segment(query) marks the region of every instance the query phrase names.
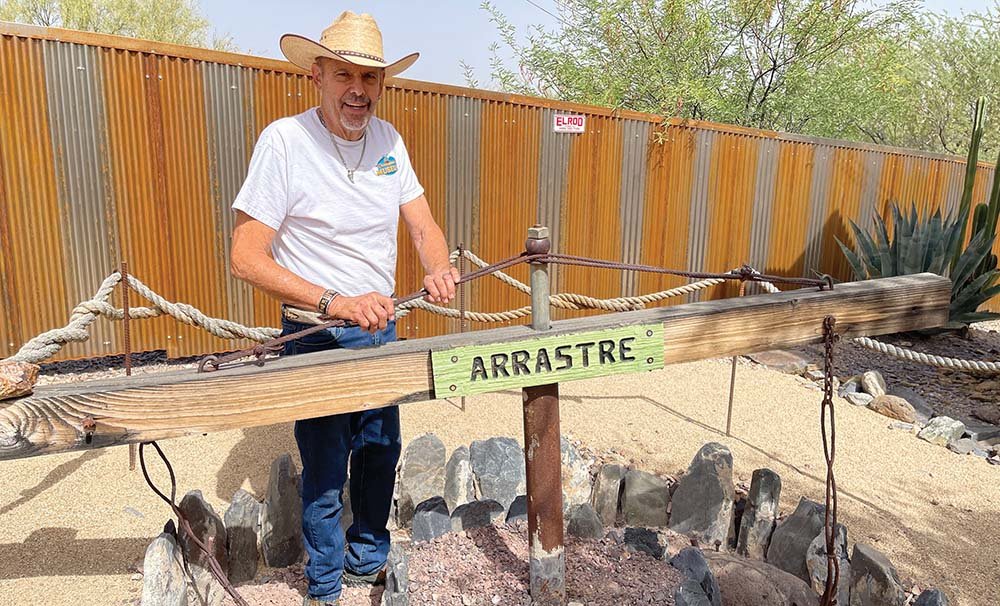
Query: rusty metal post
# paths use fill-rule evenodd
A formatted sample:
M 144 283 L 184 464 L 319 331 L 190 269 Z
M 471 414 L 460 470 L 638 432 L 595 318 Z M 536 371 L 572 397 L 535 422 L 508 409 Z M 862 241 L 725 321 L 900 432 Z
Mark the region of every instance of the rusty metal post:
M 126 261 L 122 261 L 120 272 L 121 277 L 123 318 L 124 356 L 124 364 L 126 376 L 130 377 L 132 373 L 131 362 L 130 310 L 130 289 L 128 269 L 128 265 Z M 129 445 L 129 470 L 134 471 L 136 467 L 136 454 L 137 456 L 136 444 L 133 443 Z
M 466 318 L 466 307 L 465 282 L 458 284 L 460 307 L 460 320 L 459 325 L 460 329 L 460 333 L 464 333 L 467 329 Z M 460 275 L 464 277 L 465 271 L 465 255 L 464 242 L 458 245 L 459 258 L 458 256 L 459 271 Z M 461 395 L 460 409 L 464 412 L 466 411 L 466 397 Z
M 729 394 L 729 399 L 725 434 L 727 437 L 732 436 L 730 432 L 733 407 L 734 395 L 737 367 L 738 356 L 734 355 L 732 359 L 731 378 Z M 743 297 L 745 293 L 746 281 L 744 280 L 740 282 L 739 297 Z
M 566 600 L 561 468 L 558 383 L 523 388 L 523 417 L 526 467 L 529 546 L 529 575 L 532 604 L 539 606 L 562 606 Z M 531 263 L 530 276 L 532 303 L 532 328 L 543 331 L 550 329 L 548 263 Z M 546 253 L 550 251 L 549 231 L 547 227 L 537 225 L 529 229 L 526 248 L 529 253 Z

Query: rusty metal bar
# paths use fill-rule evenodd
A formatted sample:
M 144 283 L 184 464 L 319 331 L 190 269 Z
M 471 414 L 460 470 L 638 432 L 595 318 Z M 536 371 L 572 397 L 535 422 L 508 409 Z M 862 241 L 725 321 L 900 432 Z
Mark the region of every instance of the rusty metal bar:
M 120 268 L 123 317 L 124 364 L 126 376 L 130 378 L 132 374 L 131 361 L 130 315 L 130 290 L 128 269 L 128 265 L 126 261 L 122 261 Z M 133 472 L 136 468 L 137 445 L 132 442 L 129 446 L 129 470 Z
M 464 333 L 467 329 L 466 312 L 466 303 L 465 282 L 458 283 L 460 307 L 460 333 Z M 465 254 L 464 243 L 460 243 L 458 246 L 459 257 L 458 255 L 459 272 L 460 276 L 465 274 Z M 461 395 L 460 409 L 464 412 L 466 411 L 466 397 Z
M 733 407 L 738 356 L 732 356 L 731 378 L 726 426 L 726 437 L 732 436 L 730 432 Z M 739 297 L 744 297 L 746 286 L 746 281 L 740 282 Z
M 523 420 L 525 444 L 529 546 L 529 584 L 532 603 L 539 606 L 562 606 L 566 602 L 562 496 L 558 383 L 523 388 Z M 531 263 L 532 328 L 542 331 L 550 329 L 549 304 L 549 280 L 547 263 Z M 546 254 L 551 246 L 548 228 L 537 225 L 529 229 L 526 249 L 531 254 Z

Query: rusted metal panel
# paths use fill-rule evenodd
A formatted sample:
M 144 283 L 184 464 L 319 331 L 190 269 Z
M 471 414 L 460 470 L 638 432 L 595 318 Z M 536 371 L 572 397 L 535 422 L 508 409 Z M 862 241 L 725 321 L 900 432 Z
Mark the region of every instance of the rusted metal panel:
M 750 234 L 750 248 L 748 261 L 755 268 L 759 270 L 767 266 L 768 243 L 770 239 L 770 231 L 772 219 L 772 204 L 774 197 L 778 163 L 779 143 L 772 140 L 759 140 L 758 145 L 756 172 L 754 178 L 755 185 Z
M 664 129 L 656 129 L 651 133 L 648 149 L 646 189 L 642 243 L 642 261 L 646 264 L 685 269 L 688 265 L 691 201 L 696 164 L 696 130 L 683 127 L 671 126 Z M 686 282 L 681 278 L 656 274 L 642 274 L 637 282 L 640 292 L 654 292 L 678 286 Z M 668 305 L 683 302 L 687 297 L 677 297 L 666 301 Z
M 448 123 L 448 99 L 439 93 L 391 88 L 387 90 L 379 106 L 379 114 L 392 123 L 400 134 L 407 148 L 416 174 L 423 187 L 433 216 L 439 224 L 444 224 L 446 217 L 448 131 L 442 126 Z M 406 227 L 401 222 L 398 236 L 396 290 L 401 294 L 421 289 L 425 273 Z M 457 330 L 458 322 L 436 315 L 417 313 L 408 316 L 396 325 L 400 337 L 429 336 Z
M 850 276 L 850 268 L 837 242 L 838 239 L 846 245 L 853 246 L 853 237 L 850 230 L 849 221 L 860 215 L 862 186 L 864 179 L 864 152 L 845 149 L 834 149 L 830 166 L 831 176 L 824 211 L 825 218 L 822 233 L 821 251 L 818 270 L 836 276 Z
M 861 203 L 859 213 L 855 221 L 862 229 L 871 230 L 874 226 L 874 217 L 878 207 L 878 185 L 881 179 L 885 156 L 876 152 L 863 152 L 864 162 L 864 169 L 861 193 Z
M 234 217 L 231 207 L 245 178 L 249 155 L 246 133 L 253 114 L 248 115 L 245 100 L 253 98 L 253 80 L 245 70 L 235 66 L 206 63 L 202 67 L 204 110 L 206 124 L 210 201 L 210 208 L 215 229 L 214 244 L 216 261 L 222 268 L 222 286 L 227 310 L 226 317 L 242 324 L 252 324 L 254 320 L 253 289 L 247 284 L 234 278 L 228 270 L 231 259 L 231 245 Z
M 563 252 L 560 238 L 563 209 L 567 194 L 567 183 L 570 152 L 578 135 L 566 133 L 555 133 L 553 126 L 556 110 L 549 108 L 539 111 L 540 145 L 538 152 L 539 173 L 537 203 L 537 222 L 549 227 L 552 250 L 556 252 Z M 551 292 L 561 292 L 561 268 L 557 265 L 549 265 Z M 553 310 L 557 318 L 563 317 L 561 312 Z
M 696 155 L 694 181 L 691 189 L 690 208 L 690 220 L 688 230 L 687 271 L 705 271 L 707 240 L 708 236 L 709 190 L 711 184 L 710 175 L 714 143 L 717 135 L 713 132 L 701 131 L 695 135 Z M 700 290 L 689 297 L 691 301 L 699 301 L 703 298 Z
M 202 63 L 190 60 L 161 57 L 158 61 L 159 68 L 165 155 L 165 180 L 168 220 L 180 228 L 172 233 L 170 254 L 175 269 L 173 299 L 195 306 L 211 317 L 226 317 L 228 310 L 225 299 L 225 282 L 228 272 L 221 259 L 222 254 L 218 246 L 220 229 L 214 209 L 208 160 L 209 156 Z M 177 322 L 174 335 L 168 335 L 168 353 L 172 356 L 185 356 L 207 351 L 224 351 L 238 348 L 247 344 L 214 338 L 204 331 Z
M 479 232 L 478 217 L 479 213 L 480 175 L 479 153 L 481 144 L 482 104 L 481 100 L 465 97 L 451 97 L 447 99 L 448 109 L 448 152 L 446 165 L 447 183 L 445 195 L 447 214 L 444 227 L 449 247 L 454 250 L 461 243 L 469 250 L 475 250 Z
M 621 220 L 618 208 L 621 185 L 619 173 L 622 161 L 622 139 L 624 131 L 621 119 L 602 116 L 587 116 L 586 132 L 575 136 L 569 159 L 567 195 L 563 207 L 560 245 L 562 252 L 604 259 L 618 259 L 621 254 Z M 620 272 L 577 267 L 562 267 L 560 271 L 560 291 L 574 292 L 602 298 L 619 296 L 621 291 Z M 570 317 L 595 313 L 591 311 L 575 311 L 565 314 Z
M 537 219 L 537 200 L 539 169 L 536 155 L 540 141 L 540 109 L 516 104 L 491 100 L 483 104 L 480 156 L 480 210 L 479 255 L 490 263 L 523 251 L 527 230 Z M 495 311 L 528 305 L 531 299 L 494 279 L 483 279 L 473 291 L 482 311 Z M 528 279 L 527 267 L 522 265 L 509 270 L 509 274 L 526 284 Z M 522 324 L 529 320 L 515 322 Z
M 756 138 L 744 135 L 719 134 L 714 142 L 709 170 L 709 191 L 704 266 L 708 271 L 723 272 L 738 266 L 747 260 L 749 253 L 749 238 L 751 230 L 751 208 L 753 201 L 754 177 L 756 173 L 757 153 Z M 706 290 L 702 298 L 715 298 L 738 295 L 738 283 L 730 282 Z
M 821 259 L 824 225 L 827 215 L 827 205 L 831 179 L 831 166 L 835 150 L 826 146 L 821 146 L 814 149 L 810 196 L 809 201 L 809 219 L 806 237 L 806 244 L 804 262 L 804 271 L 808 273 L 819 269 L 819 264 Z
M 622 141 L 622 156 L 620 174 L 620 193 L 618 202 L 621 230 L 621 260 L 626 263 L 639 263 L 642 249 L 642 226 L 644 222 L 647 147 L 649 138 L 650 125 L 645 121 L 625 120 Z M 639 294 L 637 288 L 638 276 L 636 272 L 621 272 L 621 282 L 620 291 L 623 296 L 633 296 Z
M 172 290 L 173 262 L 164 254 L 171 230 L 178 228 L 169 224 L 160 185 L 161 175 L 162 137 L 154 127 L 158 122 L 158 103 L 149 103 L 149 94 L 158 91 L 158 73 L 147 68 L 152 66 L 141 53 L 101 48 L 100 52 L 104 84 L 110 178 L 117 214 L 115 227 L 118 233 L 119 257 L 129 263 L 129 271 L 154 291 L 165 295 Z M 150 351 L 167 349 L 167 335 L 174 332 L 175 320 L 167 318 L 157 318 L 130 323 L 131 350 Z M 147 305 L 146 301 L 132 293 L 130 301 L 132 306 Z M 117 291 L 114 304 L 121 306 L 121 293 Z M 122 330 L 121 323 L 116 323 L 115 329 L 120 336 Z
M 776 188 L 772 208 L 771 240 L 769 244 L 767 273 L 797 276 L 804 275 L 804 257 L 807 229 L 809 221 L 808 208 L 804 201 L 809 200 L 812 183 L 813 147 L 804 143 L 781 142 L 780 146 Z
M 54 151 L 61 220 L 62 247 L 66 264 L 66 294 L 72 301 L 79 302 L 92 298 L 101 283 L 117 266 L 118 233 L 112 222 L 117 215 L 113 193 L 109 181 L 108 149 L 101 61 L 96 47 L 50 41 L 44 43 L 44 58 L 48 100 L 50 136 Z M 119 351 L 114 329 L 109 320 L 101 319 L 90 325 L 90 340 L 87 344 L 77 343 L 66 345 L 65 356 L 108 355 Z

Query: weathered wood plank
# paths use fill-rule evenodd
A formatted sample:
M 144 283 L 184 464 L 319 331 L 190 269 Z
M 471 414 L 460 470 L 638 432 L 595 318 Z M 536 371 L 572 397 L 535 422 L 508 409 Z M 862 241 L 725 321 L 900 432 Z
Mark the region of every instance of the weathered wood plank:
M 262 368 L 248 364 L 203 375 L 189 371 L 38 388 L 32 396 L 0 403 L 0 460 L 241 428 L 425 400 L 434 398 L 430 352 L 464 345 L 514 342 L 541 336 L 527 327 L 518 326 L 395 343 L 371 350 L 340 350 L 276 359 Z M 816 342 L 821 338 L 823 318 L 830 314 L 837 318 L 837 332 L 846 337 L 883 334 L 938 326 L 946 323 L 951 281 L 929 274 L 839 284 L 832 292 L 809 289 L 582 318 L 556 322 L 546 336 L 596 330 L 638 324 L 663 323 L 666 363 L 671 364 Z M 90 415 L 96 423 L 90 443 L 84 441 L 83 419 Z

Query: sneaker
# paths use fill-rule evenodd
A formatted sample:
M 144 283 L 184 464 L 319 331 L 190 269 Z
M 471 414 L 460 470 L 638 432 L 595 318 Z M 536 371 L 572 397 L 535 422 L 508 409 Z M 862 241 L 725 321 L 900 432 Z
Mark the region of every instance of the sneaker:
M 342 576 L 342 584 L 349 587 L 380 586 L 385 584 L 386 578 L 386 568 L 384 565 L 382 568 L 372 573 L 365 575 L 360 575 L 351 572 L 345 569 Z
M 327 600 L 322 600 L 306 595 L 303 601 L 303 606 L 337 606 L 339 603 L 339 598 L 335 599 L 331 601 Z

